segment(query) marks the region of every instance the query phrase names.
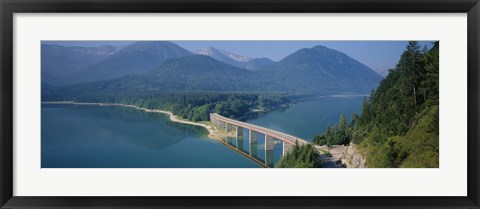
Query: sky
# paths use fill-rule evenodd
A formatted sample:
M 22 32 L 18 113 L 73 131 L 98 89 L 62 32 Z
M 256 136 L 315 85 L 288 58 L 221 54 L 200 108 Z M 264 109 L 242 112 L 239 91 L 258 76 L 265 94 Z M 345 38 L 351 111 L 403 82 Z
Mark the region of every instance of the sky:
M 395 67 L 395 66 L 406 47 L 409 41 L 302 41 L 286 41 L 171 41 L 192 52 L 208 47 L 212 47 L 229 51 L 236 54 L 254 58 L 258 58 L 265 57 L 277 61 L 302 48 L 310 48 L 318 45 L 322 45 L 342 52 L 357 60 L 378 72 L 382 72 Z M 88 46 L 113 45 L 128 45 L 135 41 L 50 41 L 47 43 L 68 46 Z M 432 47 L 432 41 L 420 41 L 419 43 L 428 47 Z

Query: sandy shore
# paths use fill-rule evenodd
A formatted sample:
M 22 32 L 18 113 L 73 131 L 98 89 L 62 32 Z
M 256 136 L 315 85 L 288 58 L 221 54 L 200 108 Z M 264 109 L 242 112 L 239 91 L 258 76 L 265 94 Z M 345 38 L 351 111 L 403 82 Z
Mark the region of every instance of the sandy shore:
M 215 126 L 213 124 L 209 124 L 209 122 L 195 122 L 180 118 L 172 113 L 173 112 L 157 109 L 150 109 L 139 107 L 134 105 L 130 105 L 114 103 L 81 103 L 69 101 L 59 101 L 57 102 L 42 102 L 42 104 L 62 104 L 83 105 L 87 105 L 110 106 L 116 106 L 133 108 L 139 110 L 141 110 L 147 112 L 159 113 L 168 115 L 170 120 L 174 122 L 192 125 L 203 127 L 209 131 L 208 137 L 214 139 L 222 141 L 225 137 L 230 136 L 225 132 L 220 130 Z

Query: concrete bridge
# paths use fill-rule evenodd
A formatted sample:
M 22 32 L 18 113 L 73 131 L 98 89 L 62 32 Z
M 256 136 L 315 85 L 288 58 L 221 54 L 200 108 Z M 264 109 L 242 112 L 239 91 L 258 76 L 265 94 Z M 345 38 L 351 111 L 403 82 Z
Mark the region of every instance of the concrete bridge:
M 274 143 L 275 139 L 276 139 L 282 142 L 282 156 L 288 153 L 295 145 L 302 146 L 309 143 L 309 142 L 303 139 L 274 130 L 240 121 L 228 118 L 220 115 L 216 113 L 210 113 L 210 120 L 213 124 L 222 129 L 225 129 L 226 132 L 233 132 L 234 130 L 237 140 L 236 144 L 238 149 L 241 143 L 238 142 L 238 140 L 243 138 L 244 129 L 248 129 L 248 134 L 249 156 L 254 158 L 256 154 L 257 144 L 257 133 L 263 134 L 265 144 L 264 148 L 265 152 L 265 162 L 261 162 L 267 167 L 271 167 L 273 164 L 273 157 Z M 259 159 L 253 159 L 257 161 Z

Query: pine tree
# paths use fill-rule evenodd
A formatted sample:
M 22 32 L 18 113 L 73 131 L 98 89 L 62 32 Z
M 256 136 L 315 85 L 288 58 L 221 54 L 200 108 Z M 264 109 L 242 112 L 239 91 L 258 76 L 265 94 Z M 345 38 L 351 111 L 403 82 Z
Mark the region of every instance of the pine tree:
M 340 117 L 339 124 L 339 126 L 340 130 L 345 131 L 346 131 L 347 127 L 347 124 L 345 115 L 342 113 Z

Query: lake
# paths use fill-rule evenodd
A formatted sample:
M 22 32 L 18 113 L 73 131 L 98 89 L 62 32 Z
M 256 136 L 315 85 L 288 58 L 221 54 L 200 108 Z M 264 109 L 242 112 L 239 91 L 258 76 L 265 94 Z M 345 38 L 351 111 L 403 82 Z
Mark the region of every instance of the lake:
M 348 121 L 350 121 L 352 113 L 360 114 L 362 105 L 363 97 L 361 96 L 354 96 L 350 97 L 327 97 L 310 99 L 299 102 L 285 109 L 280 109 L 246 121 L 246 122 L 261 126 L 293 135 L 311 142 L 314 135 L 325 132 L 327 125 L 333 126 L 338 123 L 342 112 L 346 117 Z
M 212 139 L 206 137 L 207 131 L 201 127 L 171 122 L 166 115 L 157 113 L 149 113 L 131 108 L 123 107 L 80 105 L 59 105 L 43 104 L 41 114 L 42 125 L 41 142 L 42 168 L 175 168 L 200 168 L 204 167 L 223 168 L 252 168 L 259 167 L 257 164 L 233 151 L 224 145 Z
M 258 164 L 221 143 L 207 137 L 207 131 L 201 127 L 171 122 L 166 115 L 155 113 L 147 113 L 143 111 L 125 107 L 60 104 L 42 104 L 41 162 L 42 168 L 260 168 Z M 315 134 L 322 133 L 328 124 L 335 125 L 338 121 L 341 113 L 345 113 L 348 119 L 353 112 L 360 113 L 362 101 L 362 97 L 328 97 L 305 100 L 297 103 L 286 109 L 278 110 L 247 120 L 247 122 L 284 132 L 310 141 Z M 252 148 L 248 143 L 248 134 L 244 133 L 244 139 L 228 138 L 224 141 L 246 153 L 252 153 L 255 158 L 263 161 L 268 157 L 269 165 L 273 166 L 281 158 L 281 143 L 275 144 L 274 150 L 266 153 L 263 149 L 264 144 L 260 133 L 258 144 Z

